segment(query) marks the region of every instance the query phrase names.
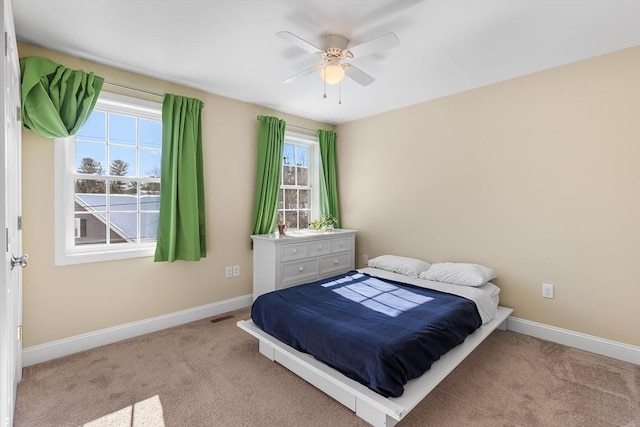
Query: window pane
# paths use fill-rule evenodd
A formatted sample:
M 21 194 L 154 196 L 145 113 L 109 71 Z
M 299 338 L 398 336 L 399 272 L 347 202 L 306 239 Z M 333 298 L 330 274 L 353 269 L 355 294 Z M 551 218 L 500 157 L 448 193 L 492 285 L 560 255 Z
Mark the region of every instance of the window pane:
M 138 124 L 138 135 L 139 139 L 138 143 L 140 147 L 160 149 L 161 147 L 162 134 L 161 129 L 161 122 L 157 121 L 147 120 L 143 119 L 139 119 Z
M 287 144 L 285 143 L 283 147 L 283 165 L 288 165 L 293 166 L 295 165 L 294 150 L 294 146 L 291 144 Z
M 283 209 L 283 200 L 284 190 L 279 190 L 278 197 L 278 209 L 281 210 Z
M 140 237 L 141 243 L 152 242 L 156 241 L 157 235 L 157 229 L 159 212 L 147 212 L 145 213 L 141 213 L 140 218 Z
M 298 207 L 297 194 L 297 190 L 293 189 L 286 189 L 285 192 L 285 209 L 297 209 Z
M 74 216 L 75 245 L 98 244 L 106 244 L 106 222 L 103 214 L 93 213 L 95 214 L 76 213 Z
M 140 211 L 159 211 L 160 205 L 160 198 L 159 194 L 157 195 L 140 195 Z
M 140 194 L 143 195 L 155 195 L 159 196 L 160 194 L 160 183 L 158 182 L 145 182 L 147 183 L 142 183 L 140 187 Z
M 85 123 L 75 136 L 77 140 L 104 142 L 105 140 L 105 113 L 103 112 L 94 110 Z
M 137 213 L 112 213 L 110 216 L 111 236 L 110 234 L 111 243 L 117 243 L 136 242 L 137 238 Z
M 152 195 L 159 196 L 160 194 L 160 182 L 146 182 L 141 184 L 140 189 L 140 194 L 143 195 Z
M 136 142 L 136 118 L 131 116 L 127 116 L 111 113 L 109 115 L 109 143 L 128 145 L 131 145 L 135 146 Z
M 288 229 L 296 229 L 298 228 L 297 221 L 297 211 L 285 211 L 285 223 Z
M 157 150 L 139 150 L 139 159 L 140 171 L 139 176 L 146 177 L 160 177 L 161 157 L 161 151 Z
M 89 174 L 96 174 L 101 175 L 105 173 L 103 165 L 105 164 L 105 151 L 106 145 L 97 143 L 88 143 L 76 142 L 76 171 L 80 173 Z
M 278 213 L 278 224 L 284 224 L 284 219 L 283 221 L 284 213 L 282 210 L 279 210 Z
M 299 211 L 299 228 L 301 229 L 308 228 L 309 220 L 309 211 L 307 210 L 303 210 Z
M 297 185 L 302 186 L 307 186 L 309 185 L 308 178 L 308 168 L 302 167 L 298 167 L 296 168 L 297 174 Z
M 129 148 L 114 146 L 109 146 L 109 159 L 110 161 L 108 174 L 114 176 L 136 176 L 136 148 Z
M 74 198 L 75 206 L 74 210 L 77 212 L 84 211 L 98 211 L 102 212 L 106 211 L 106 181 L 102 180 L 75 180 L 75 191 Z
M 135 195 L 121 194 L 111 194 L 109 197 L 109 209 L 111 212 L 118 211 L 130 211 L 137 212 L 137 198 Z
M 133 195 L 137 194 L 137 182 L 133 181 L 111 181 L 109 184 L 110 189 L 110 193 L 115 195 L 122 194 L 133 194 Z
M 308 147 L 302 146 L 296 146 L 295 148 L 296 160 L 296 166 L 308 167 Z
M 282 184 L 285 185 L 295 185 L 295 166 L 283 166 L 283 177 Z
M 299 209 L 308 209 L 310 208 L 309 201 L 310 194 L 310 190 L 301 190 L 303 189 L 299 190 L 299 201 L 298 205 Z

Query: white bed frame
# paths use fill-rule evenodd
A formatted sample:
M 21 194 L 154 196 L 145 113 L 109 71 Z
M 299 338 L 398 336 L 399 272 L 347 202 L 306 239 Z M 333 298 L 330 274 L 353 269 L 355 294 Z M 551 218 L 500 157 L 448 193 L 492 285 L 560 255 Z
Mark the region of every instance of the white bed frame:
M 395 398 L 386 398 L 319 361 L 309 354 L 300 352 L 276 339 L 263 331 L 250 320 L 237 321 L 238 327 L 259 339 L 259 352 L 269 359 L 279 363 L 356 413 L 357 416 L 376 427 L 391 427 L 401 420 L 451 372 L 489 335 L 496 329 L 506 330 L 506 319 L 512 313 L 513 309 L 500 306 L 494 319 L 482 326 L 466 338 L 462 344 L 452 349 L 434 363 L 428 371 L 420 377 L 409 381 L 402 396 Z

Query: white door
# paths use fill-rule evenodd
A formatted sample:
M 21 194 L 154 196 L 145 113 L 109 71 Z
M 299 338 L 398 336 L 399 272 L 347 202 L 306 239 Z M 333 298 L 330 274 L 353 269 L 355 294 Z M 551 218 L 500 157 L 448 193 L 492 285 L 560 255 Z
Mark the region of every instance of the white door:
M 4 224 L 5 229 L 1 234 L 0 240 L 5 251 L 5 262 L 0 263 L 0 275 L 2 279 L 0 305 L 0 426 L 11 426 L 13 422 L 17 384 L 21 379 L 22 366 L 21 355 L 22 281 L 22 267 L 26 266 L 26 255 L 22 255 L 21 224 L 21 131 L 19 118 L 20 90 L 19 63 L 10 0 L 0 0 L 3 4 L 2 27 L 3 46 L 2 61 L 0 68 L 0 86 L 2 90 L 0 97 L 0 116 L 3 122 L 4 133 L 0 143 L 0 187 L 3 193 L 0 199 L 0 224 Z

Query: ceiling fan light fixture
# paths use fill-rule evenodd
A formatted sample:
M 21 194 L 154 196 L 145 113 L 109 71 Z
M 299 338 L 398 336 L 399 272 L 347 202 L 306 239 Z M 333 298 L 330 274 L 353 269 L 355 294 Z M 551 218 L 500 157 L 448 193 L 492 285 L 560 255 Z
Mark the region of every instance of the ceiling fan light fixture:
M 320 75 L 323 80 L 328 84 L 336 84 L 340 82 L 344 79 L 345 75 L 345 71 L 343 67 L 339 63 L 337 59 L 333 58 L 328 61 L 328 62 L 320 71 Z

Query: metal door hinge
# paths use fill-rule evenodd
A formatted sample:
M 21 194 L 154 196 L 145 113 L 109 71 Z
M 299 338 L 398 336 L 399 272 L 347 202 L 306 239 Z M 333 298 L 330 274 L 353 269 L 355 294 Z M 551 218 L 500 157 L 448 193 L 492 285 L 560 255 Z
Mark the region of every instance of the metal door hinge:
M 17 223 L 17 229 L 21 231 L 23 226 L 23 221 L 22 216 L 18 216 Z
M 17 339 L 18 341 L 22 341 L 23 337 L 23 329 L 22 325 L 21 325 L 17 327 Z

